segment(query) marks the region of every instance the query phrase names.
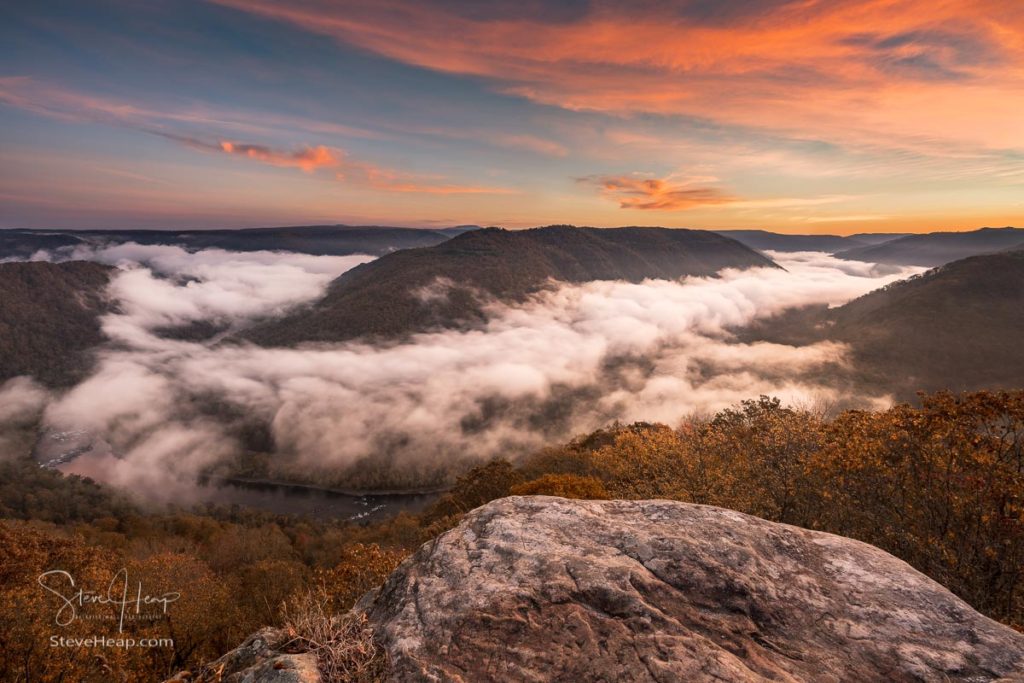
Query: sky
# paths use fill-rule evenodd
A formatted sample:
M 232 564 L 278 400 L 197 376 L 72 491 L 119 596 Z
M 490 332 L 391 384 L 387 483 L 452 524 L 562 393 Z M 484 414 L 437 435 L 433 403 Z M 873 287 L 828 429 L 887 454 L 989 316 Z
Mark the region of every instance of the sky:
M 0 5 L 0 228 L 202 228 L 345 223 L 431 227 L 470 224 L 528 227 L 555 223 L 761 229 L 793 233 L 922 232 L 1024 224 L 1024 3 L 1019 0 L 600 0 L 145 0 L 9 0 Z

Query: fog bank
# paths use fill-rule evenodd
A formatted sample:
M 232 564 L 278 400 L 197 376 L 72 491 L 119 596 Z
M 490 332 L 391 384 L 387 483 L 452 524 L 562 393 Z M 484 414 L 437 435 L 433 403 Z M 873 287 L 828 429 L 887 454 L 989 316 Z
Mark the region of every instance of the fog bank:
M 739 344 L 728 330 L 792 306 L 816 303 L 839 304 L 921 269 L 882 268 L 816 253 L 771 254 L 784 269 L 725 270 L 718 278 L 689 278 L 681 281 L 605 282 L 555 286 L 518 305 L 489 302 L 487 324 L 478 330 L 421 333 L 404 342 L 375 346 L 359 343 L 280 349 L 167 340 L 154 332 L 164 327 L 214 319 L 236 327 L 317 298 L 334 276 L 370 257 L 329 257 L 259 252 L 242 254 L 212 250 L 190 253 L 175 247 L 126 245 L 96 252 L 90 257 L 125 268 L 110 285 L 120 311 L 103 319 L 104 331 L 117 343 L 103 351 L 94 375 L 46 407 L 44 421 L 54 429 L 85 428 L 102 437 L 117 455 L 94 460 L 91 473 L 121 485 L 169 492 L 168 481 L 186 483 L 215 464 L 244 462 L 255 431 L 274 447 L 265 467 L 267 474 L 336 484 L 401 486 L 437 479 L 467 462 L 517 454 L 620 420 L 676 421 L 689 413 L 714 411 L 760 394 L 776 395 L 788 402 L 853 399 L 875 404 L 886 402 L 883 396 L 850 397 L 819 379 L 823 369 L 846 362 L 843 346 L 828 342 L 799 347 L 765 343 Z

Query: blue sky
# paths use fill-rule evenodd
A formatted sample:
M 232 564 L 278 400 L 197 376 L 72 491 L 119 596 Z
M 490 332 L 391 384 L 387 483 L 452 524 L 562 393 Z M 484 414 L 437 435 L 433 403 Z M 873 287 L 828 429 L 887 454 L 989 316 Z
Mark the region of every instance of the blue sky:
M 828 3 L 761 0 L 613 3 L 252 0 L 121 2 L 13 1 L 0 11 L 0 227 L 224 227 L 316 223 L 368 223 L 428 226 L 473 223 L 520 227 L 553 223 L 763 228 L 794 233 L 961 229 L 1024 222 L 1024 13 L 984 0 L 943 3 L 838 0 Z

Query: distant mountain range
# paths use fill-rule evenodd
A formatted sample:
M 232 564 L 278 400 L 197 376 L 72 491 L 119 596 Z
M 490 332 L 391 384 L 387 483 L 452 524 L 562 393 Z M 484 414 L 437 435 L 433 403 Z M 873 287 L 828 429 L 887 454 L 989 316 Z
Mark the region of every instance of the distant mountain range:
M 740 334 L 748 340 L 762 339 L 798 345 L 828 339 L 850 344 L 852 357 L 852 380 L 875 390 L 893 392 L 899 399 L 912 400 L 916 392 L 948 389 L 957 391 L 984 388 L 1019 388 L 1024 385 L 1024 263 L 1024 251 L 1010 251 L 965 258 L 874 291 L 837 308 L 815 307 L 790 311 Z
M 886 264 L 935 267 L 960 259 L 982 254 L 1024 248 L 1024 229 L 1005 227 L 959 232 L 939 232 L 924 234 L 894 233 L 863 233 L 847 236 L 825 235 L 796 235 L 776 233 L 760 230 L 725 230 L 718 233 L 732 238 L 756 250 L 785 252 L 818 251 L 829 253 L 844 259 Z
M 655 228 L 600 229 L 554 226 L 529 230 L 469 229 L 450 239 L 445 232 L 395 229 L 376 243 L 383 249 L 409 231 L 415 239 L 442 240 L 430 246 L 395 251 L 345 273 L 332 283 L 322 299 L 281 318 L 261 322 L 235 337 L 268 346 L 289 346 L 306 342 L 388 339 L 437 328 L 468 328 L 482 323 L 489 300 L 520 301 L 556 281 L 627 280 L 712 275 L 725 268 L 774 267 L 773 261 L 737 241 L 712 232 Z M 881 262 L 926 262 L 977 249 L 994 252 L 953 261 L 923 275 L 883 288 L 835 309 L 820 307 L 792 310 L 739 333 L 746 340 L 764 339 L 797 345 L 830 339 L 850 345 L 852 368 L 836 372 L 835 381 L 850 381 L 911 400 L 917 390 L 1024 387 L 1024 236 L 1024 230 L 1008 228 L 902 237 L 870 247 Z M 26 373 L 51 386 L 67 386 L 84 377 L 91 366 L 89 350 L 104 341 L 98 318 L 110 309 L 104 292 L 113 268 L 86 262 L 0 263 L 0 381 Z M 343 249 L 343 239 L 357 240 L 365 229 L 291 228 L 247 231 L 237 238 L 252 247 L 264 235 L 272 235 L 279 245 L 289 234 L 302 249 Z M 67 234 L 37 232 L 35 244 L 64 245 Z M 312 244 L 319 239 L 336 241 L 325 247 Z M 228 239 L 215 233 L 202 239 Z
M 853 248 L 837 252 L 836 257 L 878 263 L 933 267 L 980 254 L 1024 248 L 1024 229 L 1005 227 L 1001 228 L 985 228 L 968 232 L 940 232 L 910 235 L 879 244 Z
M 29 375 L 50 386 L 68 386 L 85 377 L 91 365 L 87 351 L 104 340 L 98 318 L 109 309 L 105 291 L 113 268 L 94 263 L 77 261 L 53 264 L 42 262 L 0 264 L 0 383 L 17 375 Z
M 864 233 L 850 236 L 820 235 L 813 234 L 805 235 L 776 233 L 763 230 L 724 230 L 717 233 L 736 240 L 756 250 L 765 251 L 795 252 L 804 251 L 818 251 L 830 253 L 878 244 L 905 236 L 908 233 Z
M 624 228 L 606 229 L 554 226 L 518 231 L 490 228 L 466 233 L 433 247 L 400 251 L 355 268 L 338 278 L 321 301 L 282 319 L 271 321 L 247 331 L 245 338 L 263 345 L 291 345 L 299 343 L 337 341 L 362 337 L 393 337 L 434 328 L 470 325 L 484 321 L 483 304 L 490 298 L 516 302 L 544 287 L 551 280 L 574 283 L 596 280 L 624 280 L 636 282 L 648 278 L 676 279 L 685 276 L 711 276 L 723 268 L 776 267 L 771 260 L 736 241 L 708 231 L 655 228 Z
M 215 248 L 236 251 L 276 250 L 321 255 L 341 255 L 358 254 L 381 255 L 401 249 L 433 246 L 464 232 L 475 230 L 479 226 L 462 226 L 434 230 L 380 226 L 336 226 L 307 226 L 225 230 L 166 231 L 159 230 L 77 231 L 27 230 L 0 230 L 0 258 L 29 258 L 39 250 L 55 251 L 61 249 L 69 250 L 77 246 L 100 246 L 130 242 L 149 245 L 156 244 L 176 245 L 192 250 Z
M 480 230 L 480 226 L 466 225 L 440 229 L 422 229 L 382 226 L 325 225 L 263 228 L 235 230 L 195 230 L 187 231 L 140 230 L 114 231 L 92 230 L 0 230 L 0 259 L 29 259 L 41 249 L 67 259 L 75 246 L 102 246 L 133 242 L 149 245 L 158 244 L 177 245 L 192 251 L 208 248 L 217 248 L 234 251 L 272 250 L 322 255 L 365 254 L 379 256 L 405 249 L 435 246 L 463 233 Z M 726 230 L 715 232 L 755 250 L 784 252 L 821 251 L 846 259 L 890 264 L 932 267 L 974 255 L 1024 247 L 1024 228 L 987 228 L 966 232 L 941 232 L 926 234 L 891 233 L 861 233 L 848 236 L 828 235 L 796 235 L 757 230 Z
M 84 240 L 71 233 L 44 231 L 0 230 L 0 260 L 11 259 L 28 259 L 41 250 L 52 252 L 62 249 L 70 249 L 76 246 L 85 244 Z

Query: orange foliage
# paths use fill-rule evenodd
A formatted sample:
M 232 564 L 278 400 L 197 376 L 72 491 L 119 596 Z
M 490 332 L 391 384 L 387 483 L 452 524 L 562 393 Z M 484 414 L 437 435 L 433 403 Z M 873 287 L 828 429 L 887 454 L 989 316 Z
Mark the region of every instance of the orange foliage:
M 575 499 L 606 499 L 610 497 L 602 481 L 594 477 L 568 474 L 548 474 L 511 488 L 510 495 L 544 495 Z
M 373 526 L 268 516 L 234 510 L 229 513 L 148 515 L 105 501 L 93 483 L 39 479 L 47 497 L 16 504 L 25 517 L 60 509 L 64 524 L 0 520 L 0 680 L 74 681 L 157 680 L 216 657 L 262 626 L 296 623 L 295 613 L 338 615 L 381 582 L 419 544 L 455 525 L 467 511 L 502 496 L 543 494 L 575 498 L 666 498 L 727 507 L 771 519 L 850 536 L 884 548 L 951 589 L 983 613 L 1024 629 L 1024 391 L 923 396 L 921 408 L 902 405 L 878 412 L 848 411 L 831 420 L 763 398 L 676 428 L 648 423 L 612 427 L 542 451 L 516 466 L 500 460 L 467 472 L 446 495 L 421 515 L 402 514 Z M 58 599 L 39 588 L 38 574 L 56 568 L 67 570 L 82 586 L 105 587 L 122 567 L 150 593 L 181 592 L 165 618 L 125 624 L 126 636 L 174 638 L 174 648 L 49 648 L 51 634 L 84 637 L 97 633 L 95 622 L 80 621 L 63 628 L 53 622 Z

